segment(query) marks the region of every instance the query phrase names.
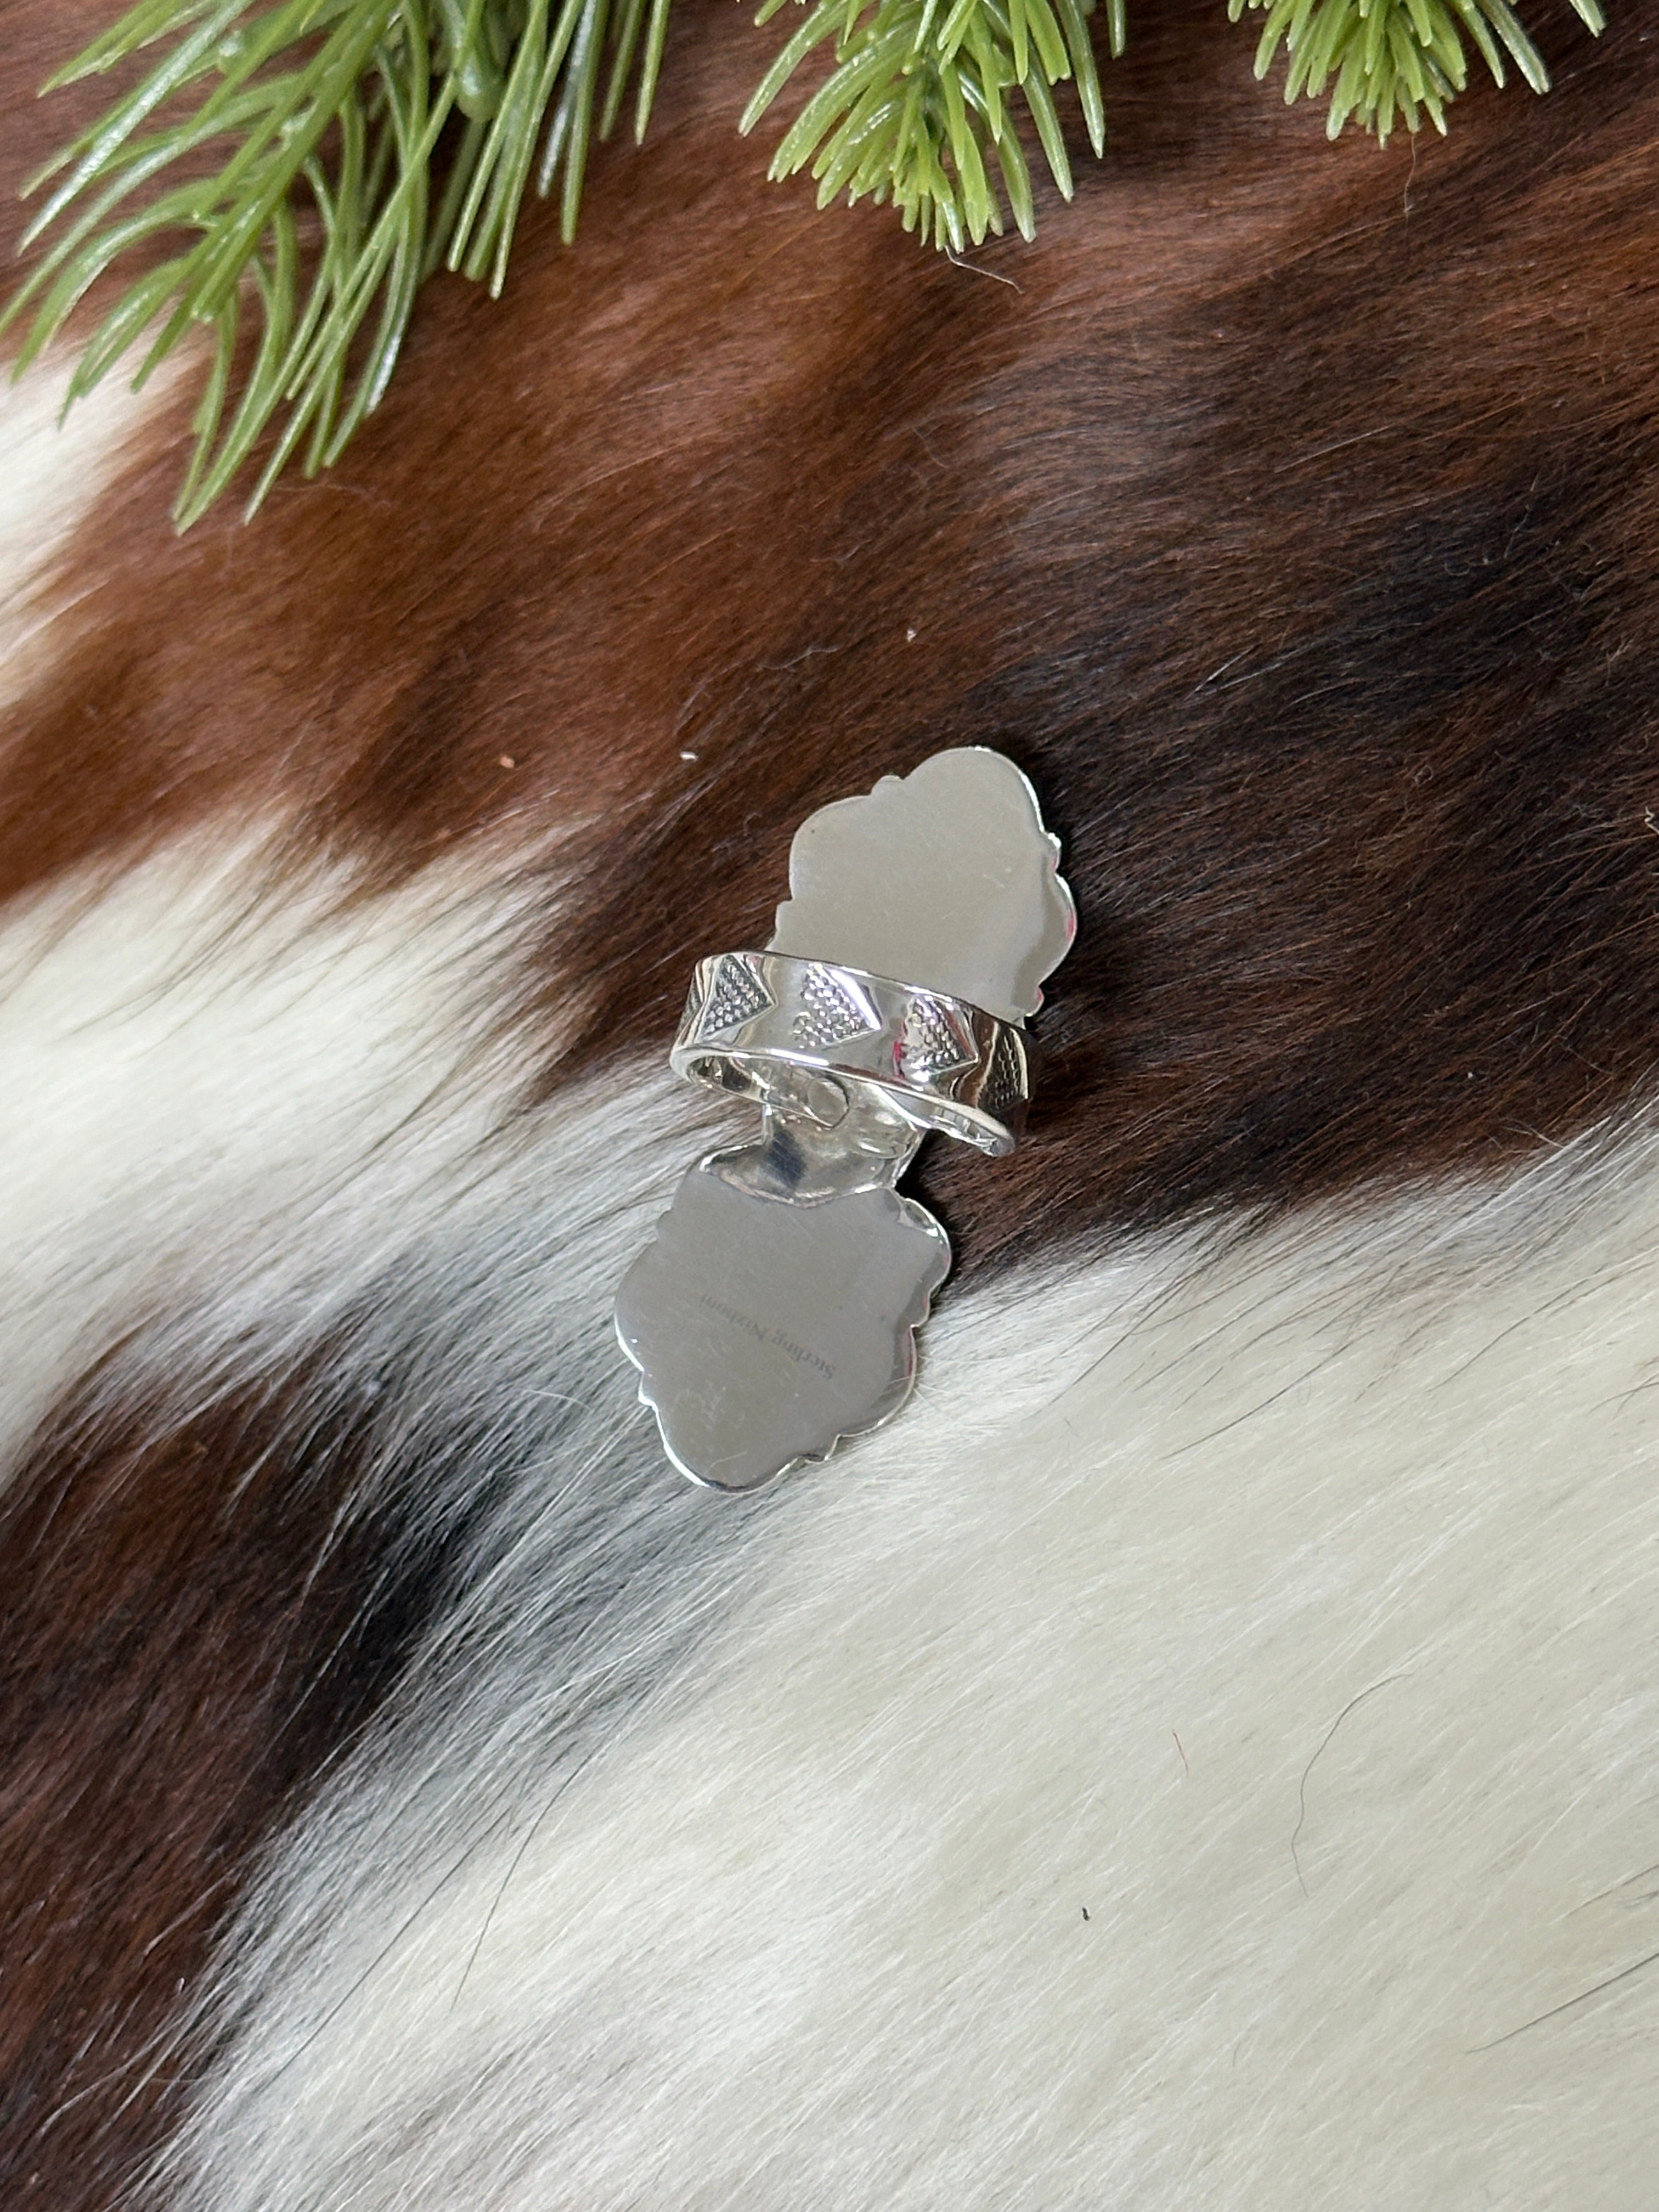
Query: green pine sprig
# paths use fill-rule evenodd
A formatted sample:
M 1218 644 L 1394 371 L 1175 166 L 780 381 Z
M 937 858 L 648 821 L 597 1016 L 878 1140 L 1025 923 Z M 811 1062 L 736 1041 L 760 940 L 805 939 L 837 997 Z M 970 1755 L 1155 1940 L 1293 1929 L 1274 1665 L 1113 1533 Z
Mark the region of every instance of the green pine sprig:
M 1010 94 L 1018 92 L 1054 183 L 1068 200 L 1073 183 L 1053 89 L 1073 78 L 1090 141 L 1097 157 L 1103 150 L 1106 119 L 1088 22 L 1097 0 L 817 0 L 770 68 L 739 121 L 740 131 L 751 131 L 810 52 L 833 38 L 834 67 L 797 116 L 774 155 L 769 174 L 781 179 L 811 164 L 820 208 L 841 193 L 894 202 L 906 230 L 956 252 L 1003 229 L 1004 199 L 1024 237 L 1035 235 L 1031 185 Z M 1106 0 L 1107 39 L 1113 56 L 1121 53 L 1126 33 L 1124 0 Z M 784 0 L 766 0 L 756 21 L 763 26 L 780 10 Z
M 238 0 L 142 0 L 52 82 L 57 85 L 105 71 L 155 45 L 166 49 L 154 69 L 29 184 L 30 191 L 59 177 L 23 242 L 57 234 L 0 323 L 34 308 L 16 371 L 38 358 L 104 270 L 136 250 L 170 247 L 128 288 L 88 340 L 69 387 L 69 403 L 93 390 L 119 358 L 140 346 L 137 388 L 194 326 L 213 332 L 212 360 L 195 420 L 196 446 L 174 511 L 184 529 L 222 493 L 273 422 L 281 428 L 247 503 L 250 514 L 296 453 L 307 475 L 333 462 L 386 388 L 422 279 L 441 264 L 501 290 L 518 214 L 533 166 L 543 194 L 559 184 L 562 232 L 574 234 L 591 137 L 611 131 L 632 80 L 636 136 L 646 127 L 662 52 L 671 0 L 309 0 L 252 9 Z M 438 191 L 434 157 L 453 118 Z
M 635 137 L 644 135 L 662 60 L 669 0 L 141 0 L 52 80 L 64 85 L 154 55 L 147 72 L 25 189 L 50 191 L 23 241 L 45 249 L 0 320 L 29 318 L 15 372 L 39 358 L 105 273 L 136 257 L 140 269 L 88 338 L 67 391 L 70 404 L 136 350 L 139 386 L 193 329 L 212 334 L 192 455 L 174 511 L 180 529 L 203 514 L 274 430 L 246 507 L 251 514 L 291 459 L 308 474 L 335 461 L 391 379 L 420 283 L 441 265 L 501 291 L 525 191 L 559 191 L 562 235 L 574 236 L 591 144 L 615 128 L 631 88 Z M 1019 109 L 1062 195 L 1073 182 L 1055 91 L 1070 82 L 1095 153 L 1104 148 L 1105 114 L 1089 21 L 1097 0 L 799 0 L 805 13 L 764 76 L 740 123 L 750 131 L 811 57 L 828 46 L 830 65 L 786 131 L 771 165 L 780 179 L 811 166 L 822 205 L 840 194 L 894 203 L 907 229 L 952 252 L 1002 229 L 1006 210 L 1030 239 L 1035 214 Z M 1507 0 L 1228 0 L 1231 15 L 1265 10 L 1256 74 L 1287 52 L 1286 99 L 1331 92 L 1330 134 L 1353 118 L 1385 140 L 1397 120 L 1444 127 L 1444 106 L 1466 82 L 1468 40 L 1502 83 L 1506 54 L 1535 90 L 1548 84 L 1541 60 Z M 1125 43 L 1125 0 L 1105 0 L 1106 44 L 1115 56 Z M 1600 0 L 1572 0 L 1592 32 L 1603 27 Z M 784 1 L 763 0 L 763 26 Z
M 1327 134 L 1334 140 L 1352 118 L 1385 144 L 1397 120 L 1415 133 L 1425 113 L 1443 136 L 1446 105 L 1468 83 L 1467 39 L 1478 51 L 1498 85 L 1505 83 L 1505 52 L 1526 82 L 1538 94 L 1548 90 L 1549 78 L 1542 58 L 1507 0 L 1229 0 L 1229 18 L 1237 22 L 1246 9 L 1267 12 L 1254 65 L 1258 80 L 1266 76 L 1282 44 L 1289 58 L 1284 95 L 1288 105 L 1304 95 L 1319 99 L 1332 84 Z M 1580 19 L 1597 35 L 1606 26 L 1599 0 L 1571 0 Z

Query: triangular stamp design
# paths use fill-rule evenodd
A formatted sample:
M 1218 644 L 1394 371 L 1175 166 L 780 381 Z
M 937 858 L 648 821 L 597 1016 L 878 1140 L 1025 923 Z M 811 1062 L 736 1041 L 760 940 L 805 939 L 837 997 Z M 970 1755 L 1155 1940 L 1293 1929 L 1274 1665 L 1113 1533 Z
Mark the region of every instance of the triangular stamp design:
M 736 954 L 723 956 L 715 971 L 702 1015 L 699 1033 L 702 1037 L 714 1037 L 738 1028 L 772 1007 L 775 1002 L 747 963 Z

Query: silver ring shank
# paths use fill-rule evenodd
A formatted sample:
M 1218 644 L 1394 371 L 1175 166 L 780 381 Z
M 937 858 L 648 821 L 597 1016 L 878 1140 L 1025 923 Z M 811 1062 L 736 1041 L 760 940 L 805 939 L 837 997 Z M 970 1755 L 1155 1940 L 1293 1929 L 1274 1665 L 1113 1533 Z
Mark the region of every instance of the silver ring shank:
M 854 1097 L 917 1130 L 941 1131 L 996 1157 L 1012 1152 L 1022 1131 L 1034 1074 L 1031 1044 L 1020 1029 L 964 1000 L 849 968 L 788 955 L 747 951 L 715 955 L 699 962 L 670 1063 L 678 1075 L 834 1127 Z

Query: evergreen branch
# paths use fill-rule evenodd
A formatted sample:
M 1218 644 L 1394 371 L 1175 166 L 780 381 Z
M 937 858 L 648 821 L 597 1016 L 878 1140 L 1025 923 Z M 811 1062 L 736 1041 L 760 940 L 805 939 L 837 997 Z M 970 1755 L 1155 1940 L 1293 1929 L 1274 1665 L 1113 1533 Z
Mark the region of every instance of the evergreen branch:
M 55 77 L 53 85 L 104 72 L 154 46 L 163 51 L 146 76 L 31 181 L 30 191 L 61 176 L 24 239 L 51 242 L 0 320 L 31 315 L 15 372 L 34 362 L 102 275 L 130 254 L 161 256 L 130 284 L 93 333 L 70 380 L 66 404 L 86 394 L 141 343 L 137 387 L 196 325 L 212 331 L 212 358 L 194 422 L 197 445 L 173 512 L 184 529 L 222 493 L 275 422 L 281 427 L 247 507 L 251 514 L 296 450 L 307 475 L 332 462 L 386 390 L 422 278 L 441 263 L 501 289 L 524 191 L 540 147 L 539 191 L 561 187 L 561 231 L 572 236 L 600 93 L 599 137 L 613 128 L 630 79 L 635 82 L 635 136 L 644 134 L 660 62 L 671 0 L 142 0 Z M 431 176 L 453 116 L 460 124 L 434 216 Z
M 810 0 L 807 15 L 780 51 L 742 117 L 739 130 L 750 131 L 811 52 L 833 39 L 833 67 L 784 135 L 769 167 L 773 179 L 782 179 L 811 164 L 821 208 L 839 194 L 895 204 L 906 229 L 953 252 L 1003 230 L 1005 204 L 1024 238 L 1035 234 L 1030 179 L 1007 94 L 1020 93 L 1057 189 L 1069 199 L 1073 183 L 1052 88 L 1073 79 L 1088 135 L 1097 156 L 1104 149 L 1104 108 L 1087 21 L 1097 0 Z M 1125 43 L 1124 0 L 1106 0 L 1109 45 L 1115 57 Z M 763 26 L 777 14 L 784 0 L 765 0 L 756 21 Z
M 1466 35 L 1473 42 L 1500 88 L 1505 81 L 1504 54 L 1535 93 L 1548 90 L 1548 72 L 1531 39 L 1506 0 L 1229 0 L 1230 19 L 1237 22 L 1246 9 L 1267 13 L 1254 64 L 1258 79 L 1265 76 L 1282 44 L 1288 58 L 1285 95 L 1287 104 L 1304 94 L 1318 98 L 1334 80 L 1327 130 L 1334 140 L 1352 117 L 1385 143 L 1397 120 L 1415 133 L 1425 113 L 1443 136 L 1445 105 L 1467 85 Z M 1606 27 L 1600 0 L 1571 0 L 1576 12 L 1594 34 Z
M 250 514 L 296 453 L 307 476 L 333 462 L 388 386 L 421 281 L 441 264 L 500 291 L 532 168 L 541 195 L 559 188 L 561 235 L 574 235 L 592 138 L 611 134 L 633 84 L 635 137 L 643 137 L 659 79 L 670 0 L 140 0 L 46 88 L 106 72 L 155 47 L 154 65 L 25 188 L 56 182 L 24 239 L 46 249 L 0 320 L 29 315 L 15 374 L 37 359 L 105 274 L 134 254 L 143 265 L 88 338 L 68 386 L 67 406 L 142 345 L 136 387 L 198 325 L 211 333 L 211 354 L 174 519 L 185 528 L 223 491 L 274 426 Z M 1031 182 L 1014 110 L 1017 94 L 1058 190 L 1073 189 L 1055 90 L 1071 82 L 1095 154 L 1104 149 L 1104 112 L 1088 20 L 1097 0 L 800 0 L 804 15 L 773 60 L 739 124 L 750 131 L 811 54 L 830 45 L 831 66 L 785 132 L 770 166 L 775 179 L 811 167 L 821 206 L 840 194 L 894 203 L 907 229 L 954 252 L 1013 221 L 1029 240 L 1035 228 Z M 1384 141 L 1397 121 L 1444 128 L 1444 106 L 1467 81 L 1467 40 L 1502 84 L 1506 58 L 1537 91 L 1547 88 L 1544 64 L 1507 0 L 1229 0 L 1230 15 L 1266 14 L 1255 63 L 1260 77 L 1285 50 L 1287 100 L 1331 90 L 1330 136 L 1354 117 Z M 1103 0 L 1109 52 L 1123 48 L 1126 0 Z M 1592 33 L 1604 27 L 1600 0 L 1571 0 Z M 757 23 L 770 22 L 784 0 L 764 0 Z

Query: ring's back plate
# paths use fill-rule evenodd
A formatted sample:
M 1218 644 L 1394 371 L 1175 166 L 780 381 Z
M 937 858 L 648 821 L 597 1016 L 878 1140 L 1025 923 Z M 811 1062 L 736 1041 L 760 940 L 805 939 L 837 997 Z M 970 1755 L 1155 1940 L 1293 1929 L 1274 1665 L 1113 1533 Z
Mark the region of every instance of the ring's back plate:
M 883 1185 L 807 1204 L 764 1196 L 722 1176 L 720 1155 L 693 1168 L 619 1287 L 616 1310 L 618 1339 L 641 1372 L 641 1398 L 655 1409 L 667 1451 L 683 1472 L 709 1486 L 738 1492 L 756 1487 L 802 1461 L 825 1458 L 839 1439 L 876 1427 L 902 1405 L 915 1373 L 915 1334 L 951 1264 L 945 1233 L 925 1208 Z

